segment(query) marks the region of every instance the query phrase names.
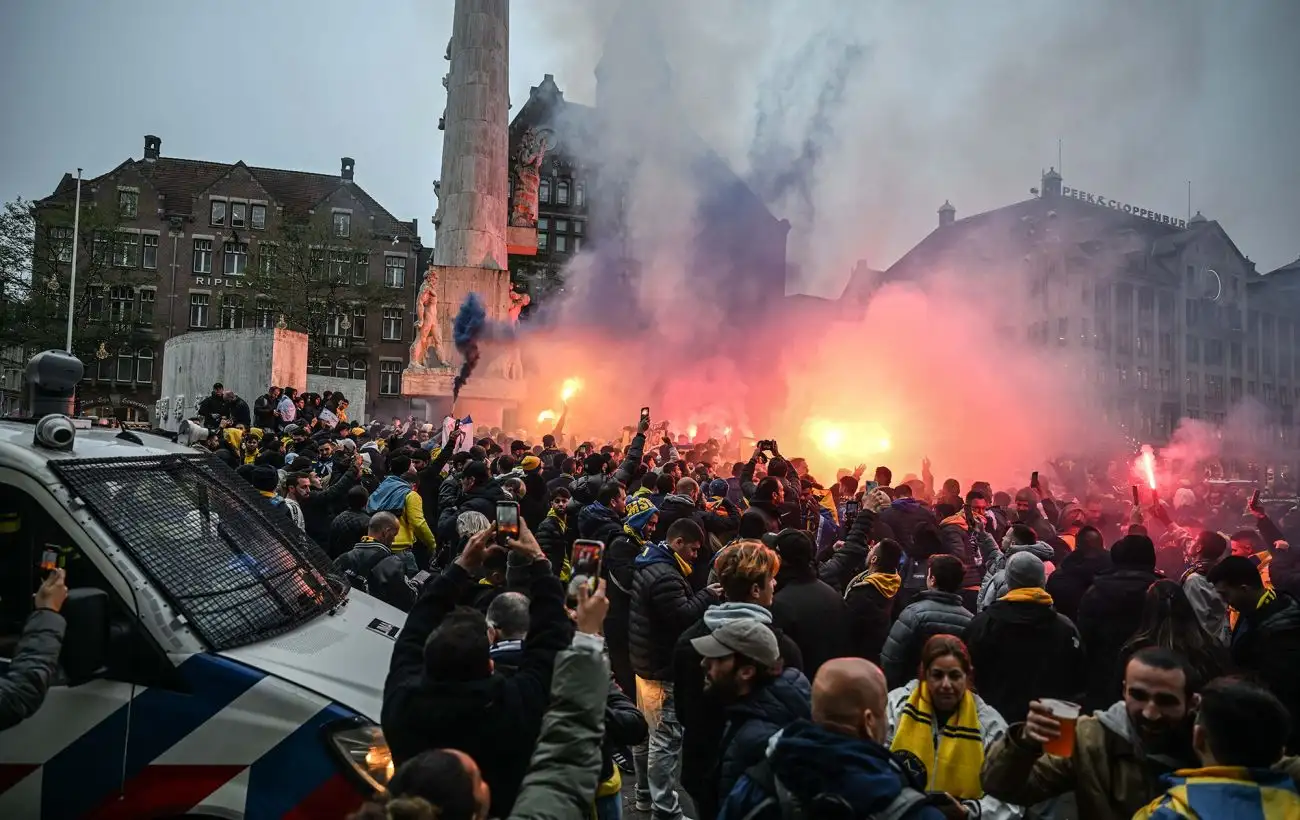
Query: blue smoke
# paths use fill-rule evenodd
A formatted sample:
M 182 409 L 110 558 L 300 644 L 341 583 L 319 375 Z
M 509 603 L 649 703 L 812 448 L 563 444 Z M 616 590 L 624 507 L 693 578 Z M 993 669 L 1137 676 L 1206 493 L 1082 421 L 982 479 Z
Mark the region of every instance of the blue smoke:
M 480 357 L 479 341 L 487 325 L 486 309 L 477 293 L 470 292 L 461 304 L 453 323 L 453 337 L 454 345 L 463 358 L 462 366 L 453 383 L 453 402 L 457 399 L 460 391 L 477 365 Z

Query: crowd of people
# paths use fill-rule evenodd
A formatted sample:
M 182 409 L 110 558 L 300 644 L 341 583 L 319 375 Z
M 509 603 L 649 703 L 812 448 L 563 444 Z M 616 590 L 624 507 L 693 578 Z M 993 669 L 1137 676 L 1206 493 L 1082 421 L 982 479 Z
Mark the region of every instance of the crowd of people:
M 824 484 L 770 440 L 758 442 L 747 461 L 726 461 L 719 441 L 691 441 L 643 418 L 618 440 L 563 448 L 552 433 L 534 442 L 493 429 L 471 442 L 456 424 L 351 424 L 345 397 L 271 389 L 250 406 L 218 384 L 182 440 L 225 461 L 263 496 L 267 511 L 315 540 L 351 584 L 407 612 L 385 685 L 382 725 L 397 767 L 388 789 L 357 816 L 441 818 L 621 817 L 625 777 L 635 809 L 659 820 L 779 818 L 1299 817 L 1300 715 L 1300 555 L 1291 549 L 1300 514 L 1207 484 L 1183 486 L 1170 504 L 1060 468 L 1061 496 L 1043 479 L 998 493 L 986 482 L 934 481 L 929 462 L 897 483 L 890 468 L 843 470 Z M 572 556 L 578 538 L 604 545 L 598 579 L 576 573 Z M 498 504 L 518 504 L 518 533 L 498 540 Z

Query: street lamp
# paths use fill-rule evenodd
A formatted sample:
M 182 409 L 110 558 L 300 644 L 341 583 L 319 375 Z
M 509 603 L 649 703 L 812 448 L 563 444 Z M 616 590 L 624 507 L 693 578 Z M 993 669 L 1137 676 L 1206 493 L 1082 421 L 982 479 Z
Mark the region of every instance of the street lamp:
M 111 355 L 107 349 L 104 341 L 101 340 L 97 349 L 94 354 L 97 360 L 102 361 L 106 360 Z
M 350 330 L 352 324 L 350 320 L 346 314 L 342 318 L 339 326 L 341 330 L 345 333 Z
M 276 326 L 277 329 L 287 329 L 287 322 L 284 314 L 282 312 L 279 316 Z

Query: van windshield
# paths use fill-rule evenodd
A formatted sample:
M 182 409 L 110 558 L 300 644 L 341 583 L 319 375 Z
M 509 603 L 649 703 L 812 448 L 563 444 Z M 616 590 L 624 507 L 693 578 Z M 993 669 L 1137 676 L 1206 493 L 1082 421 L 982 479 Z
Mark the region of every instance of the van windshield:
M 261 496 L 224 463 L 197 453 L 126 458 L 50 461 L 50 466 L 185 619 L 193 630 L 215 650 L 223 650 L 262 640 L 290 630 L 339 604 L 347 588 L 324 552 L 283 516 L 272 514 Z

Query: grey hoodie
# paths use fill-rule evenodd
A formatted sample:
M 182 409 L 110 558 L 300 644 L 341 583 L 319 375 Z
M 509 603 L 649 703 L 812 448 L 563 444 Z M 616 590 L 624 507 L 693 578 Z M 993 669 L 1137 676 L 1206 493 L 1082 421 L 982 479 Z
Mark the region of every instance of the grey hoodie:
M 711 633 L 729 622 L 745 620 L 755 620 L 769 626 L 772 622 L 772 615 L 770 611 L 761 605 L 744 602 L 726 602 L 711 606 L 704 612 L 703 619 L 704 623 Z
M 1055 551 L 1050 545 L 1040 541 L 1030 545 L 1004 544 L 1003 548 L 990 557 L 981 587 L 977 604 L 977 611 L 981 611 L 995 601 L 1006 595 L 1010 591 L 1005 579 L 1005 566 L 1010 556 L 1023 551 L 1028 551 L 1044 562 L 1050 574 Z

